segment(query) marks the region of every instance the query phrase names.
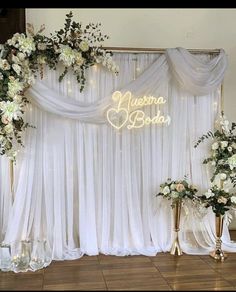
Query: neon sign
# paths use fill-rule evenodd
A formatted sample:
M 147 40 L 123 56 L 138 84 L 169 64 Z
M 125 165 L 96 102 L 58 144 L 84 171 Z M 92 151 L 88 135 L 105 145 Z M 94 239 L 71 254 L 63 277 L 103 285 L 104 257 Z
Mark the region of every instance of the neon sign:
M 132 97 L 131 91 L 128 91 L 123 94 L 119 91 L 115 91 L 112 96 L 112 99 L 114 103 L 114 107 L 109 108 L 107 111 L 107 119 L 110 125 L 118 130 L 125 127 L 129 130 L 135 128 L 141 128 L 146 125 L 155 124 L 165 124 L 170 125 L 171 119 L 169 115 L 164 116 L 159 109 L 154 117 L 147 116 L 143 110 L 140 110 L 141 107 L 155 105 L 164 105 L 167 101 L 162 96 L 158 97 L 150 96 L 145 96 L 137 98 Z

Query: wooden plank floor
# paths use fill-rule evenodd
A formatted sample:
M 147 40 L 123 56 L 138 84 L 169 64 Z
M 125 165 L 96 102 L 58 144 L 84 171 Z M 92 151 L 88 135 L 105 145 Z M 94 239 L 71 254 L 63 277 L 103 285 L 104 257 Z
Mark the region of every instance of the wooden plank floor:
M 216 262 L 208 256 L 184 255 L 179 257 L 173 256 L 168 253 L 159 253 L 156 257 L 134 256 L 121 257 L 100 255 L 98 256 L 85 256 L 80 259 L 71 261 L 53 261 L 49 267 L 35 272 L 20 273 L 6 272 L 0 272 L 0 290 L 83 290 L 112 290 L 131 290 L 135 291 L 154 290 L 182 290 L 221 290 L 225 291 L 232 290 L 236 291 L 236 253 L 230 253 L 225 262 L 221 263 Z M 236 240 L 236 232 L 233 232 L 232 239 Z

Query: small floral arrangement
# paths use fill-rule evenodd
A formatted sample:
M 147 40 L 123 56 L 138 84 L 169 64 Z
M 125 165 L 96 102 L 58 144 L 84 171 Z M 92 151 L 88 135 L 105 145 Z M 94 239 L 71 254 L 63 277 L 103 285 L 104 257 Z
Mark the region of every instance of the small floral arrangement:
M 175 205 L 176 201 L 180 200 L 181 199 L 189 199 L 193 200 L 197 198 L 196 194 L 198 191 L 196 187 L 192 185 L 191 185 L 187 182 L 187 178 L 186 177 L 182 180 L 178 180 L 172 181 L 169 177 L 166 182 L 160 185 L 160 192 L 155 196 L 163 196 L 163 197 L 168 199 L 168 200 L 172 199 L 172 207 Z
M 211 206 L 213 211 L 216 215 L 216 216 L 225 215 L 225 212 L 231 209 L 235 209 L 236 205 L 236 196 L 233 195 L 225 191 L 219 187 L 215 185 L 208 189 L 207 192 L 203 195 L 198 197 L 203 206 L 207 208 Z
M 230 184 L 236 185 L 236 136 L 234 132 L 236 127 L 236 123 L 232 123 L 230 128 L 230 123 L 226 118 L 223 112 L 222 112 L 218 122 L 217 127 L 214 133 L 208 130 L 207 134 L 199 138 L 197 142 L 194 146 L 195 148 L 206 139 L 211 138 L 214 140 L 211 146 L 211 150 L 209 158 L 204 159 L 203 164 L 210 164 L 213 168 L 213 175 L 210 181 L 214 184 L 212 185 L 217 184 L 217 181 L 223 181 L 223 187 L 226 191 L 229 190 Z
M 81 24 L 71 20 L 73 16 L 71 11 L 66 17 L 64 28 L 58 31 L 49 38 L 41 34 L 44 29 L 43 25 L 36 34 L 32 25 L 27 24 L 27 34 L 23 33 L 17 33 L 3 45 L 0 48 L 0 155 L 6 155 L 14 161 L 17 153 L 16 148 L 17 143 L 23 146 L 21 136 L 22 131 L 31 125 L 23 121 L 24 108 L 28 101 L 25 95 L 25 91 L 33 84 L 38 71 L 43 78 L 43 68 L 44 64 L 48 65 L 50 69 L 56 69 L 59 62 L 64 66 L 64 70 L 59 79 L 60 82 L 71 68 L 80 86 L 80 92 L 84 89 L 86 78 L 85 73 L 86 69 L 95 64 L 100 64 L 104 66 L 109 70 L 117 74 L 118 68 L 112 58 L 112 53 L 103 49 L 101 43 L 109 36 L 101 34 L 100 27 L 101 24 L 94 24 L 90 23 L 83 28 Z

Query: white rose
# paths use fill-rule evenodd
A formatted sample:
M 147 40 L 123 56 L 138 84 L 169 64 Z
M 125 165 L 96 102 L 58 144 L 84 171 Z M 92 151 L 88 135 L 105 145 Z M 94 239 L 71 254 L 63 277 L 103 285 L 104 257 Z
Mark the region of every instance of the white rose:
M 212 189 L 208 189 L 208 190 L 205 194 L 205 195 L 207 199 L 215 195 L 214 194 L 211 190 Z
M 227 147 L 228 143 L 227 141 L 221 141 L 221 148 L 223 148 L 223 149 Z
M 175 190 L 176 186 L 175 184 L 171 184 L 170 188 L 171 190 Z
M 220 174 L 220 179 L 223 180 L 225 180 L 227 177 L 228 176 L 224 173 L 220 173 L 219 176 Z
M 225 198 L 222 196 L 220 196 L 217 200 L 218 203 L 221 203 L 226 204 L 227 202 L 227 198 Z
M 231 198 L 231 202 L 235 204 L 236 204 L 236 196 L 232 196 Z
M 89 50 L 89 46 L 87 42 L 85 41 L 81 41 L 79 45 L 79 48 L 84 52 L 88 51 Z
M 229 152 L 233 152 L 231 151 L 233 150 L 231 146 L 230 146 L 227 148 Z
M 213 160 L 211 163 L 212 166 L 215 166 L 216 164 L 215 160 L 214 162 Z
M 24 60 L 26 56 L 24 53 L 20 52 L 18 54 L 17 52 L 17 57 L 18 57 L 20 61 L 24 61 Z
M 214 142 L 211 147 L 212 149 L 213 150 L 219 149 L 217 148 L 219 147 L 218 142 Z
M 162 192 L 163 192 L 164 196 L 165 195 L 170 193 L 170 190 L 168 186 L 165 186 Z
M 13 128 L 14 129 L 12 124 L 11 123 L 7 124 L 4 128 L 4 132 L 5 130 L 6 134 L 11 134 L 13 132 Z
M 20 75 L 21 69 L 21 67 L 17 64 L 13 64 L 12 66 L 13 70 L 18 74 L 16 75 Z
M 0 69 L 5 70 L 10 70 L 11 67 L 10 66 L 7 60 L 5 59 L 0 59 Z

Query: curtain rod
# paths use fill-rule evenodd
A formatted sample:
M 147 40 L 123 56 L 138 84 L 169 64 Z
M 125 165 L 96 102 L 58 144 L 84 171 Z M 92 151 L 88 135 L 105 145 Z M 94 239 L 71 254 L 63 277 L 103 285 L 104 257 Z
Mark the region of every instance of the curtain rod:
M 109 50 L 114 52 L 127 53 L 127 52 L 140 53 L 144 52 L 145 53 L 161 53 L 161 54 L 165 53 L 166 49 L 167 48 L 141 48 L 123 47 L 104 47 L 104 49 Z M 218 54 L 220 53 L 220 49 L 187 49 L 190 53 L 197 54 L 201 54 L 205 53 L 212 54 Z

